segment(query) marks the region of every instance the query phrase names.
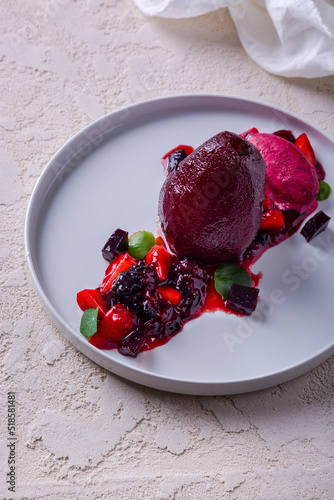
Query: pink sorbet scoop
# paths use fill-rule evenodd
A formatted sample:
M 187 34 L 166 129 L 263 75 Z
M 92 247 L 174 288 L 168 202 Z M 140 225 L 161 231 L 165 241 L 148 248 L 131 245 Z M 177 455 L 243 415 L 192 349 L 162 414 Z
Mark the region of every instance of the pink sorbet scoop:
M 319 184 L 315 168 L 300 150 L 292 143 L 276 135 L 267 133 L 259 133 L 251 131 L 240 134 L 255 146 L 260 152 L 266 164 L 267 172 L 265 191 L 266 195 L 273 201 L 276 207 L 282 210 L 287 209 L 295 209 L 301 213 L 305 212 L 307 216 L 316 209 L 317 205 L 316 197 L 319 189 Z

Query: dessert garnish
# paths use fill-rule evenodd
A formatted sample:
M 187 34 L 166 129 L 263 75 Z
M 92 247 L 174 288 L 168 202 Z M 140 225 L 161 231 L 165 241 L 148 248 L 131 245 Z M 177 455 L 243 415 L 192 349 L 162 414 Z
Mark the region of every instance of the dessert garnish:
M 246 286 L 234 283 L 231 287 L 229 299 L 226 302 L 227 307 L 232 309 L 245 315 L 251 315 L 256 308 L 259 291 L 259 289 L 254 287 Z
M 240 265 L 231 263 L 228 263 L 217 266 L 215 270 L 214 275 L 214 284 L 215 288 L 220 295 L 225 299 L 229 299 L 230 295 L 231 287 L 234 284 L 242 285 L 250 287 L 252 283 L 251 275 L 246 268 Z
M 309 242 L 314 239 L 317 235 L 326 229 L 329 223 L 330 217 L 322 211 L 318 211 L 311 219 L 309 219 L 306 223 L 302 229 L 301 233 L 305 238 L 307 242 Z
M 327 200 L 331 193 L 331 188 L 327 182 L 320 180 L 319 181 L 319 188 L 317 196 L 317 201 L 322 201 Z
M 111 261 L 118 255 L 123 253 L 127 251 L 128 247 L 128 232 L 124 231 L 118 228 L 110 237 L 106 243 L 102 250 L 102 255 L 106 260 Z
M 261 133 L 254 127 L 239 136 L 231 132 L 221 132 L 194 150 L 191 146 L 180 145 L 163 156 L 162 162 L 166 179 L 160 191 L 158 212 L 160 225 L 155 236 L 150 231 L 139 231 L 129 236 L 127 231 L 119 228 L 113 232 L 102 249 L 102 256 L 108 263 L 102 283 L 96 288 L 83 290 L 77 294 L 78 305 L 83 311 L 80 330 L 92 345 L 100 349 L 117 349 L 121 354 L 135 357 L 141 352 L 164 344 L 183 329 L 184 324 L 204 313 L 219 310 L 238 315 L 250 315 L 257 307 L 261 274 L 256 275 L 251 272 L 252 264 L 268 249 L 278 244 L 296 233 L 304 221 L 331 192 L 330 186 L 324 181 L 325 171 L 317 159 L 309 139 L 305 133 L 296 138 L 290 130 L 280 130 L 270 134 Z M 330 218 L 322 211 L 318 211 L 304 226 L 301 232 L 308 243 L 328 226 Z

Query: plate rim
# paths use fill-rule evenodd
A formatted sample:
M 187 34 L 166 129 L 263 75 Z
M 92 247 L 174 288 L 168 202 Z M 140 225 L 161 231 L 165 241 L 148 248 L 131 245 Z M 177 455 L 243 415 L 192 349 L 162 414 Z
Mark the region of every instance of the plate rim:
M 313 123 L 290 111 L 267 102 L 241 96 L 220 94 L 220 93 L 191 93 L 156 97 L 131 104 L 108 113 L 88 124 L 68 139 L 54 154 L 44 168 L 33 188 L 29 201 L 25 220 L 24 237 L 27 262 L 34 286 L 49 315 L 68 341 L 87 357 L 109 371 L 124 378 L 148 387 L 176 393 L 198 395 L 222 395 L 242 393 L 265 389 L 299 376 L 314 368 L 334 354 L 334 340 L 311 356 L 297 364 L 286 367 L 281 370 L 256 377 L 237 379 L 230 381 L 205 381 L 176 378 L 155 373 L 150 373 L 138 366 L 129 367 L 123 359 L 113 359 L 105 352 L 96 348 L 87 342 L 85 338 L 81 338 L 61 316 L 55 308 L 45 292 L 36 271 L 32 256 L 33 247 L 34 211 L 43 186 L 54 169 L 53 164 L 74 144 L 86 133 L 107 120 L 111 120 L 123 113 L 129 113 L 138 111 L 142 108 L 158 105 L 162 106 L 164 102 L 183 101 L 183 105 L 188 102 L 186 107 L 203 107 L 204 101 L 218 100 L 251 104 L 267 110 L 274 110 L 301 122 L 319 133 L 333 144 L 334 138 Z M 53 177 L 50 188 L 57 177 L 53 173 Z M 167 387 L 171 382 L 175 386 L 171 389 Z M 125 375 L 124 371 L 131 371 Z M 101 142 L 105 141 L 104 137 Z

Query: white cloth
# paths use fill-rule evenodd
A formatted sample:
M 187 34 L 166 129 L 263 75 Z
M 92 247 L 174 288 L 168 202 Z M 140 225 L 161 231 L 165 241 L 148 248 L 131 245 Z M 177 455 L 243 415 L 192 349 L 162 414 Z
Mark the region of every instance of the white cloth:
M 334 74 L 334 0 L 133 0 L 146 15 L 179 18 L 201 15 L 222 7 L 228 7 L 244 49 L 253 60 L 267 71 L 275 74 L 290 77 L 304 77 L 309 78 L 326 76 Z

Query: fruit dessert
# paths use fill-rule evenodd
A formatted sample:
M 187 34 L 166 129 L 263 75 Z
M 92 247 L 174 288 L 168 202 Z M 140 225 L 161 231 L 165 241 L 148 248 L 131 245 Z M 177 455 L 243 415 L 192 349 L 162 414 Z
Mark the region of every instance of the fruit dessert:
M 179 146 L 165 155 L 162 159 L 166 179 L 160 191 L 158 212 L 160 224 L 156 236 L 147 231 L 138 231 L 129 237 L 128 232 L 119 228 L 114 231 L 102 249 L 102 256 L 109 262 L 102 282 L 97 288 L 83 290 L 77 294 L 77 303 L 83 311 L 80 332 L 98 349 L 117 349 L 121 354 L 135 357 L 141 352 L 164 344 L 181 331 L 185 323 L 205 312 L 220 310 L 238 315 L 251 315 L 258 302 L 260 275 L 252 274 L 251 267 L 264 251 L 289 237 L 297 231 L 306 217 L 316 210 L 318 202 L 328 198 L 331 187 L 324 181 L 325 171 L 317 160 L 306 133 L 295 138 L 291 131 L 281 130 L 271 134 L 264 134 L 254 128 L 240 135 L 230 132 L 221 132 L 194 150 L 191 146 Z M 301 233 L 308 243 L 326 228 L 330 219 L 322 210 L 304 225 Z
M 160 192 L 158 213 L 162 230 L 172 251 L 176 254 L 210 264 L 237 258 L 244 249 L 251 243 L 259 229 L 265 192 L 266 165 L 259 151 L 249 142 L 237 135 L 230 132 L 222 132 L 207 141 L 181 161 L 177 169 L 173 170 L 164 183 Z

